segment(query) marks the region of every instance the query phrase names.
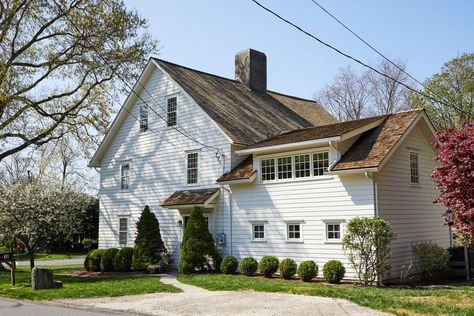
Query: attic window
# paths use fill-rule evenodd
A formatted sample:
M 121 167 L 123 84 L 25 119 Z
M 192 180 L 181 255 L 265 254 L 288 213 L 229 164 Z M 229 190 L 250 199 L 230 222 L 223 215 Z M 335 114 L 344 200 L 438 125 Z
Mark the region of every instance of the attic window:
M 145 104 L 144 104 L 140 106 L 140 117 L 139 121 L 140 125 L 140 132 L 144 132 L 148 131 L 148 106 Z
M 172 97 L 167 99 L 167 125 L 168 127 L 175 126 L 177 123 L 177 97 Z

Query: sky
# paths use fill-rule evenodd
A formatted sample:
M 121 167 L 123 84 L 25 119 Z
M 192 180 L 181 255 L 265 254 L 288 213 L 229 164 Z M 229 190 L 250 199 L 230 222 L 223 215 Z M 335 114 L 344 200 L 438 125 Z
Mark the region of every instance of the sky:
M 268 89 L 305 98 L 312 98 L 316 92 L 332 81 L 339 69 L 350 65 L 356 70 L 361 69 L 358 65 L 292 28 L 260 8 L 250 0 L 143 0 L 137 1 L 125 0 L 127 7 L 135 9 L 149 21 L 149 31 L 160 43 L 159 58 L 204 71 L 230 78 L 234 77 L 234 54 L 242 49 L 251 48 L 264 52 L 267 56 Z M 444 63 L 464 52 L 474 52 L 474 1 L 468 0 L 445 1 L 429 0 L 366 1 L 316 0 L 329 11 L 390 59 L 406 60 L 409 73 L 421 81 L 438 72 Z M 376 64 L 381 58 L 352 35 L 310 0 L 260 0 L 263 4 L 341 50 L 369 64 Z

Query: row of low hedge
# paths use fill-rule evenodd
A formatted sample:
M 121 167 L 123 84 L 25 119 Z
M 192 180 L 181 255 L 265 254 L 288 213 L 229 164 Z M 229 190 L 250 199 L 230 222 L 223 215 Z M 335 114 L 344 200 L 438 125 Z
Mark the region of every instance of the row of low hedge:
M 318 275 L 318 266 L 313 260 L 304 261 L 298 267 L 294 259 L 286 258 L 280 262 L 276 256 L 263 256 L 259 264 L 253 257 L 248 257 L 241 259 L 240 264 L 234 256 L 225 256 L 222 261 L 220 268 L 222 273 L 229 274 L 235 274 L 238 268 L 241 274 L 248 276 L 254 275 L 258 271 L 266 277 L 272 277 L 278 270 L 283 279 L 292 279 L 297 274 L 304 282 L 308 282 Z M 330 260 L 323 266 L 323 275 L 326 280 L 331 283 L 339 283 L 343 278 L 345 274 L 345 269 L 342 263 L 337 260 Z
M 89 252 L 86 257 L 84 261 L 84 267 L 87 271 L 91 271 L 98 272 L 98 271 L 107 272 L 115 271 L 120 272 L 124 272 L 131 271 L 132 267 L 133 248 L 129 247 L 125 247 L 120 249 L 115 248 L 103 249 L 96 249 Z

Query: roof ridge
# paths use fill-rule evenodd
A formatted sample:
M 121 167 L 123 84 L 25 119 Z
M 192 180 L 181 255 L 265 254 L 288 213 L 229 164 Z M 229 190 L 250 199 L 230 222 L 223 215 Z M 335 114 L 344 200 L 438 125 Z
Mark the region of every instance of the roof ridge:
M 287 97 L 288 97 L 301 100 L 304 101 L 306 101 L 314 103 L 319 104 L 317 101 L 305 98 L 300 97 L 287 94 L 279 92 L 278 92 L 271 90 L 267 90 L 267 93 L 272 93 Z

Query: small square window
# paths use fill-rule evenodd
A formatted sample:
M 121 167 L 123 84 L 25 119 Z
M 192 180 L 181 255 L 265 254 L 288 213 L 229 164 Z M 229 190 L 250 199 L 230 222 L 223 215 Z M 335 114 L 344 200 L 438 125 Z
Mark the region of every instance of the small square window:
M 419 184 L 419 157 L 418 153 L 411 152 L 410 155 L 410 180 L 412 184 Z
M 167 125 L 168 127 L 177 125 L 177 97 L 167 98 Z
M 262 181 L 275 180 L 275 159 L 271 158 L 272 159 L 262 159 L 261 162 L 261 177 Z
M 328 241 L 334 240 L 334 241 L 342 239 L 341 238 L 341 224 L 339 223 L 327 223 L 326 225 L 326 229 L 327 237 L 326 237 Z
M 265 224 L 252 224 L 252 239 L 256 241 L 266 240 L 265 239 Z
M 122 247 L 123 246 L 128 244 L 128 217 L 120 217 L 119 220 L 119 243 Z
M 292 240 L 301 240 L 301 224 L 297 223 L 289 223 L 291 224 L 287 224 L 287 239 L 291 241 Z
M 302 155 L 298 155 L 294 156 L 295 162 L 295 176 L 296 178 L 309 177 L 310 175 L 310 155 L 308 154 L 304 154 Z
M 121 166 L 121 189 L 124 190 L 129 188 L 129 175 L 130 167 L 129 163 L 123 163 Z

